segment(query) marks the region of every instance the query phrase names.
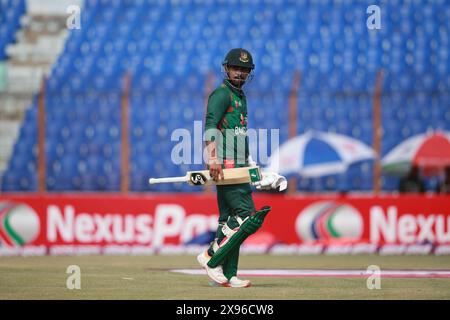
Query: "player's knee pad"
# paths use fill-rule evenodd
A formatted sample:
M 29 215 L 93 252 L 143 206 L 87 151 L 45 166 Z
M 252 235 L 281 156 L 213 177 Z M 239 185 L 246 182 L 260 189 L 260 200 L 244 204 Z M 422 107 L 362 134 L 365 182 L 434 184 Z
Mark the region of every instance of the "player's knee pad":
M 214 268 L 221 264 L 228 254 L 235 248 L 241 245 L 246 238 L 257 231 L 261 227 L 266 216 L 271 209 L 270 207 L 266 206 L 254 214 L 243 220 L 238 217 L 235 218 L 238 224 L 239 225 L 235 227 L 227 222 L 222 228 L 222 232 L 226 236 L 218 243 L 212 245 L 216 249 L 214 254 L 208 263 L 208 267 Z

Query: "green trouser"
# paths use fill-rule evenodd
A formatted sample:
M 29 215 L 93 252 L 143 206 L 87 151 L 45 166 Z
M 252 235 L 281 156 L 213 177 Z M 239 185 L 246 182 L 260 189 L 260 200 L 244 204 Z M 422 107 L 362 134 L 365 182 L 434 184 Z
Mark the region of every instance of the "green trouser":
M 217 186 L 217 198 L 219 210 L 219 224 L 216 235 L 217 244 L 221 242 L 225 236 L 222 232 L 222 227 L 226 222 L 232 229 L 239 226 L 235 216 L 245 219 L 252 213 L 256 211 L 252 197 L 252 191 L 249 183 L 245 184 L 231 185 L 221 185 Z M 239 246 L 229 253 L 222 266 L 224 274 L 228 279 L 237 275 L 239 256 Z M 211 245 L 208 251 L 211 256 L 214 254 L 213 246 Z

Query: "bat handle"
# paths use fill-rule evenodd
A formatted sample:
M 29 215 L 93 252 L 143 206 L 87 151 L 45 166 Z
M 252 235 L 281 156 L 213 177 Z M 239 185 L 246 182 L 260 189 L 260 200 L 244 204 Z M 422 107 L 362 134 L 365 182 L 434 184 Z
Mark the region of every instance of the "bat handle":
M 158 178 L 150 178 L 149 180 L 149 184 L 154 184 L 167 183 L 171 183 L 184 182 L 188 181 L 186 177 L 184 176 L 180 176 L 182 177 L 176 177 Z

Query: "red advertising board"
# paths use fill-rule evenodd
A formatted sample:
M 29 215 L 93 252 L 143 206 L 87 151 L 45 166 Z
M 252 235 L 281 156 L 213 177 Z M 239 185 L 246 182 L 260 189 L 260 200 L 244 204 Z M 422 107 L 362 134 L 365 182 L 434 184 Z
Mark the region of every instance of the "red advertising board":
M 216 229 L 218 212 L 215 195 L 182 194 L 122 195 L 100 194 L 49 194 L 45 195 L 29 194 L 0 195 L 0 247 L 53 246 L 91 246 L 124 245 L 158 248 L 162 246 L 183 244 L 207 231 Z M 269 234 L 277 243 L 294 244 L 364 243 L 381 245 L 390 244 L 450 244 L 450 196 L 423 196 L 419 195 L 401 196 L 295 196 L 273 195 L 259 193 L 254 195 L 256 208 L 269 204 L 272 208 L 259 234 Z

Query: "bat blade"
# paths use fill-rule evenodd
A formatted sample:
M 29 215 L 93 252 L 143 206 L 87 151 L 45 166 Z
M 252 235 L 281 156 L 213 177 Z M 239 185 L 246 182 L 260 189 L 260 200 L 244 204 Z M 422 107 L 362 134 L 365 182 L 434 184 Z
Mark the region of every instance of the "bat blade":
M 261 175 L 259 167 L 247 167 L 237 168 L 223 169 L 223 176 L 224 178 L 217 181 L 214 181 L 211 177 L 208 170 L 205 170 L 188 172 L 189 178 L 189 183 L 196 186 L 203 185 L 211 185 L 209 184 L 224 185 L 237 184 L 255 182 L 261 180 Z
M 259 181 L 261 178 L 260 168 L 256 166 L 252 167 L 247 167 L 237 168 L 223 169 L 224 178 L 217 181 L 213 180 L 208 170 L 188 171 L 185 176 L 179 177 L 155 178 L 150 178 L 149 181 L 150 184 L 161 183 L 167 183 L 186 182 L 194 186 L 213 185 L 211 184 L 221 185 L 225 185 L 247 183 Z

